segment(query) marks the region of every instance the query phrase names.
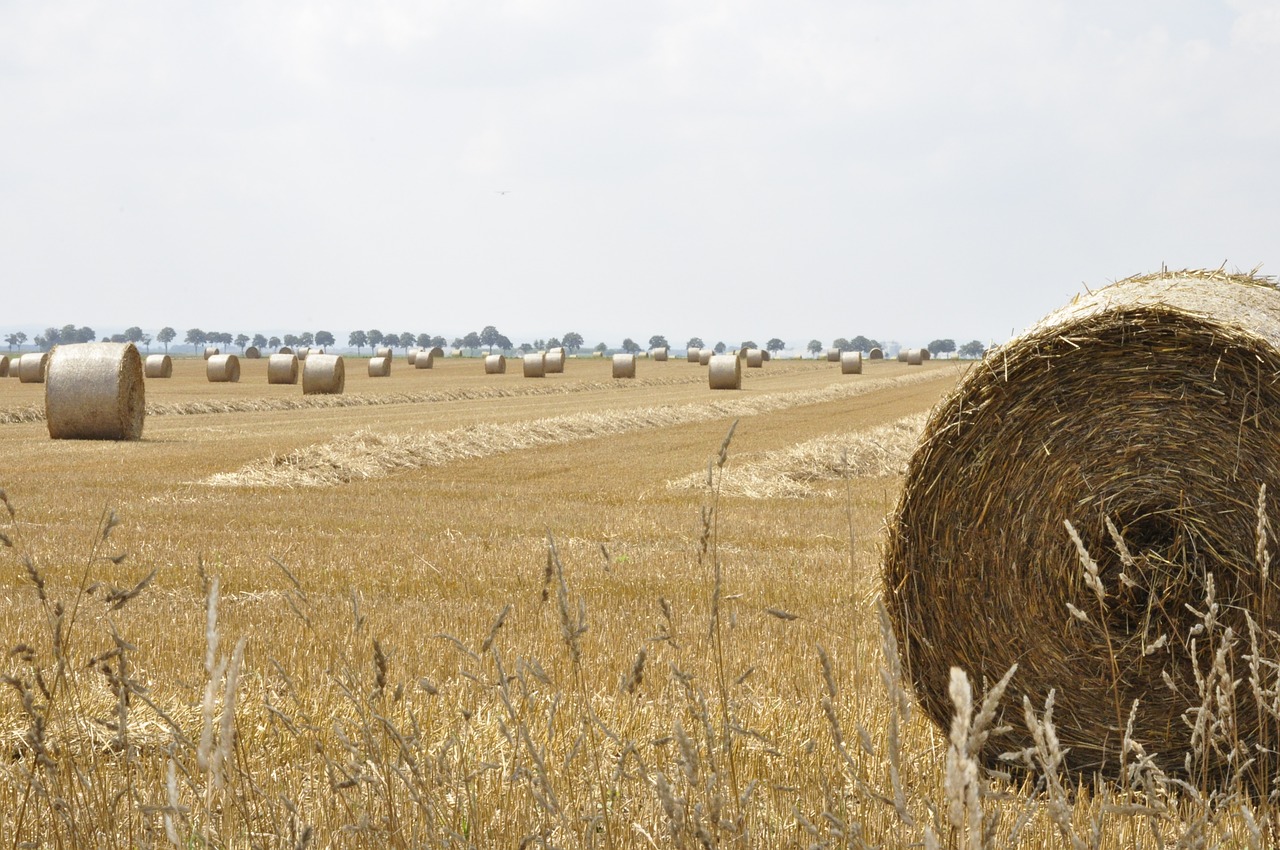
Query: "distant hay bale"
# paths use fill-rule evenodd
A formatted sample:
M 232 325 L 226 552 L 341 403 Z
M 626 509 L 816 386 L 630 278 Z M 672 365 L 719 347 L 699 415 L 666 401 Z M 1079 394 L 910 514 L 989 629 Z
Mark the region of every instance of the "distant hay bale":
M 556 374 L 563 373 L 564 369 L 565 357 L 563 348 L 554 348 L 547 351 L 545 359 L 545 372 L 548 374 Z
M 144 374 L 145 378 L 167 379 L 172 377 L 172 360 L 170 356 L 166 354 L 153 354 L 146 357 L 144 365 Z
M 860 351 L 851 351 L 849 352 L 843 352 L 841 358 L 841 370 L 842 374 L 862 374 L 862 355 Z
M 374 348 L 373 358 L 385 358 L 389 360 L 393 358 L 393 349 L 389 346 L 378 346 Z
M 832 347 L 834 348 L 828 348 L 826 352 L 826 358 L 828 362 L 840 362 L 841 349 Z
M 384 357 L 380 356 L 371 358 L 368 362 L 368 376 L 372 378 L 377 377 L 389 377 L 391 374 L 391 367 L 392 361 L 390 357 Z
M 932 411 L 888 524 L 882 588 L 905 665 L 926 715 L 946 734 L 956 710 L 948 693 L 952 667 L 963 669 L 975 686 L 995 682 L 1017 664 L 1000 710 L 1008 723 L 988 738 L 979 756 L 989 765 L 1000 765 L 999 754 L 1037 746 L 1021 717 L 1024 701 L 1040 713 L 1054 692 L 1054 724 L 1068 772 L 1114 778 L 1141 759 L 1203 794 L 1226 793 L 1266 800 L 1274 786 L 1275 757 L 1266 755 L 1280 737 L 1280 718 L 1274 713 L 1280 614 L 1273 561 L 1280 511 L 1280 298 L 1273 279 L 1218 271 L 1163 272 L 1135 277 L 1080 295 L 971 367 Z
M 445 356 L 445 352 L 442 348 L 437 346 L 429 349 L 428 352 L 432 358 L 439 358 L 443 359 Z M 461 351 L 456 351 L 454 356 L 461 356 Z
M 868 359 L 873 360 L 884 360 L 884 354 L 882 349 L 878 347 L 872 347 L 869 352 Z
M 345 386 L 345 367 L 343 357 L 339 355 L 313 354 L 303 363 L 302 372 L 303 395 L 322 394 L 342 394 Z
M 406 355 L 406 359 L 409 365 L 415 365 L 417 356 L 423 349 L 419 347 L 415 347 L 409 349 Z
M 757 348 L 747 349 L 746 358 L 746 365 L 750 368 L 762 368 L 765 359 L 763 350 Z
M 700 359 L 701 349 L 696 347 L 691 347 L 687 349 L 686 359 L 690 363 L 699 363 Z
M 0 377 L 4 377 L 8 375 L 9 369 L 9 357 L 6 355 L 0 355 Z
M 908 362 L 909 353 L 911 349 L 901 348 L 898 352 L 897 357 L 897 361 L 904 363 Z
M 206 346 L 204 349 L 203 356 L 205 360 L 207 360 L 214 356 L 218 355 L 221 353 L 219 348 L 215 346 Z
M 20 383 L 43 383 L 45 379 L 45 373 L 49 355 L 48 352 L 33 352 L 22 355 L 17 362 L 17 373 Z M 10 369 L 12 375 L 15 366 L 11 364 Z
M 545 352 L 533 352 L 524 355 L 523 360 L 523 376 L 526 378 L 541 378 L 545 376 Z
M 928 348 L 919 348 L 920 355 L 922 360 L 926 361 L 930 359 L 932 355 Z
M 742 359 L 746 359 L 750 350 L 752 350 L 747 346 L 742 346 L 737 352 L 737 356 Z
M 656 362 L 668 362 L 669 347 L 663 346 L 652 349 L 652 359 Z
M 491 354 L 486 356 L 484 362 L 485 374 L 505 374 L 506 370 L 506 359 L 504 355 L 500 354 Z
M 58 439 L 138 440 L 141 436 L 145 417 L 145 391 L 142 359 L 133 343 L 81 343 L 56 346 L 49 355 L 45 384 L 45 415 L 50 438 Z
M 742 371 L 742 361 L 736 354 L 714 355 L 709 362 L 709 384 L 711 389 L 741 389 Z
M 305 361 L 311 353 L 311 348 L 304 346 L 299 346 L 296 351 L 296 355 L 299 361 Z
M 762 357 L 764 362 L 770 362 L 772 358 L 771 352 L 767 348 L 762 351 Z
M 291 347 L 287 346 L 283 346 L 278 349 L 278 354 L 284 354 L 293 355 L 295 352 Z
M 615 353 L 612 358 L 612 377 L 616 379 L 629 378 L 636 378 L 636 358 L 633 354 L 625 353 Z
M 713 349 L 701 349 L 699 352 L 699 358 L 698 360 L 699 364 L 705 366 L 709 364 L 713 356 L 715 356 Z M 737 355 L 729 355 L 733 357 Z
M 245 359 L 261 359 L 261 350 L 256 346 L 250 346 L 245 349 L 244 356 Z
M 434 360 L 435 356 L 433 351 L 422 350 L 417 353 L 412 362 L 415 369 L 432 369 L 434 365 Z
M 922 349 L 914 348 L 907 351 L 906 361 L 908 365 L 922 365 L 924 358 L 922 354 Z
M 299 360 L 293 353 L 279 353 L 268 357 L 268 384 L 286 384 L 290 385 L 297 384 L 299 372 Z
M 592 357 L 598 359 L 602 359 L 605 352 L 601 351 L 592 351 Z
M 238 357 L 234 354 L 220 355 L 222 354 L 210 356 L 206 362 L 206 374 L 209 382 L 238 382 L 240 378 L 240 366 Z

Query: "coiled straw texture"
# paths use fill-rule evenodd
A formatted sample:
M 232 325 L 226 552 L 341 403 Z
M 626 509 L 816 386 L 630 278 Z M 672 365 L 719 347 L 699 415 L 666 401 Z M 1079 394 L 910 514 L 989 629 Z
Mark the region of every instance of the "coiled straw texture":
M 49 355 L 45 383 L 45 416 L 50 437 L 56 439 L 136 440 L 141 437 L 145 416 L 145 393 L 142 359 L 132 343 L 82 343 L 56 346 Z

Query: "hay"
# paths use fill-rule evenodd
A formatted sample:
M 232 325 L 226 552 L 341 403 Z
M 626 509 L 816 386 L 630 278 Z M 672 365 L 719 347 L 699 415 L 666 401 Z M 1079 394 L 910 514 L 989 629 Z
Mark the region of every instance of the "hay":
M 612 377 L 615 379 L 632 379 L 636 377 L 636 359 L 634 355 L 625 353 L 618 353 L 613 355 L 612 360 Z
M 279 348 L 277 354 L 289 354 L 291 355 L 295 353 L 291 347 L 287 346 L 283 346 Z
M 145 378 L 167 379 L 172 377 L 172 360 L 170 356 L 166 354 L 153 354 L 146 357 L 144 365 L 144 374 Z
M 924 359 L 925 359 L 922 353 L 922 349 L 916 348 L 907 350 L 905 362 L 909 365 L 922 365 Z
M 907 363 L 910 349 L 903 348 L 898 350 L 897 357 L 897 361 L 903 363 Z
M 656 362 L 668 362 L 669 349 L 665 346 L 652 349 L 652 359 Z
M 415 347 L 409 349 L 406 355 L 406 359 L 409 365 L 415 365 L 416 359 L 418 355 L 422 350 L 420 347 Z
M 921 348 L 917 350 L 920 352 L 921 359 L 924 361 L 931 359 L 931 353 L 928 348 Z
M 711 349 L 701 349 L 699 352 L 699 357 L 698 361 L 700 365 L 708 366 L 715 352 Z
M 303 395 L 324 394 L 342 394 L 345 387 L 345 367 L 343 357 L 338 355 L 311 354 L 304 363 L 302 369 Z
M 486 356 L 484 362 L 485 374 L 505 374 L 506 370 L 506 359 L 504 355 L 500 354 L 491 354 Z
M 523 356 L 523 376 L 526 378 L 541 378 L 545 376 L 545 361 L 546 355 L 542 352 L 532 352 Z
M 384 358 L 389 361 L 393 358 L 393 349 L 388 346 L 376 346 L 374 350 L 372 358 Z
M 701 349 L 696 347 L 687 348 L 686 360 L 690 363 L 699 363 L 700 359 Z
M 826 358 L 828 362 L 839 362 L 841 353 L 840 348 L 828 348 L 826 352 Z
M 444 358 L 444 351 L 438 347 L 420 350 L 414 358 L 413 363 L 416 369 L 433 369 L 434 362 L 437 357 Z
M 310 354 L 311 348 L 304 346 L 299 346 L 296 351 L 296 355 L 299 361 L 304 362 Z
M 762 352 L 762 356 L 763 362 L 770 362 L 772 358 L 771 352 L 767 349 L 763 349 Z
M 563 348 L 554 348 L 547 351 L 545 357 L 545 365 L 544 369 L 546 374 L 559 374 L 564 372 L 565 355 Z
M 244 359 L 261 359 L 261 350 L 256 346 L 248 346 L 244 352 Z
M 747 350 L 745 358 L 748 368 L 762 368 L 763 364 L 765 360 L 764 353 L 761 349 L 753 348 Z
M 45 384 L 45 418 L 50 438 L 57 439 L 137 440 L 141 437 L 145 416 L 145 391 L 142 359 L 133 343 L 83 343 L 56 346 L 49 355 Z
M 49 354 L 45 352 L 34 352 L 22 355 L 17 362 L 17 376 L 21 383 L 43 383 L 45 379 L 45 373 Z M 14 369 L 11 364 L 10 370 L 12 374 Z
M 208 361 L 211 357 L 219 355 L 221 353 L 219 348 L 215 346 L 206 346 L 204 350 L 203 358 Z
M 902 494 L 890 520 L 883 576 L 887 604 L 923 709 L 946 734 L 954 710 L 947 691 L 951 666 L 963 668 L 974 682 L 995 682 L 1017 662 L 1006 704 L 1020 715 L 1023 696 L 1040 711 L 1054 689 L 1056 726 L 1069 770 L 1115 777 L 1119 772 L 1121 738 L 1136 701 L 1132 738 L 1164 770 L 1204 786 L 1230 787 L 1236 765 L 1246 764 L 1245 787 L 1267 785 L 1277 766 L 1267 748 L 1280 738 L 1280 721 L 1256 700 L 1255 686 L 1274 694 L 1278 675 L 1271 660 L 1250 669 L 1249 658 L 1280 658 L 1280 597 L 1259 528 L 1280 529 L 1280 299 L 1272 279 L 1185 270 L 1132 278 L 1084 295 L 985 357 L 935 409 L 910 464 Z M 1035 746 L 1023 723 L 1009 718 L 1011 731 L 993 735 L 981 753 L 993 765 L 998 754 Z M 1072 523 L 1096 569 L 1102 599 L 1086 585 L 1086 569 L 1064 523 Z M 1207 737 L 1193 748 L 1191 728 L 1199 715 Z M 1261 511 L 1260 484 L 1270 492 Z M 1222 699 L 1236 706 L 1227 720 Z
M 882 349 L 878 347 L 872 347 L 868 354 L 868 359 L 873 360 L 884 360 L 884 354 Z
M 368 376 L 372 378 L 381 377 L 389 377 L 391 374 L 391 357 L 372 357 L 368 362 Z
M 6 377 L 9 372 L 9 357 L 6 355 L 0 355 L 0 377 Z
M 232 354 L 224 355 L 218 354 L 208 358 L 206 362 L 206 374 L 209 382 L 238 382 L 240 377 L 240 368 L 238 356 Z
M 299 372 L 299 360 L 293 353 L 280 353 L 269 356 L 267 373 L 268 379 L 268 384 L 286 384 L 290 385 L 297 384 Z
M 708 372 L 710 388 L 714 390 L 727 389 L 741 389 L 742 371 L 742 361 L 736 354 L 715 355 L 710 359 Z
M 840 362 L 842 374 L 862 374 L 862 357 L 861 352 L 853 351 L 842 353 Z

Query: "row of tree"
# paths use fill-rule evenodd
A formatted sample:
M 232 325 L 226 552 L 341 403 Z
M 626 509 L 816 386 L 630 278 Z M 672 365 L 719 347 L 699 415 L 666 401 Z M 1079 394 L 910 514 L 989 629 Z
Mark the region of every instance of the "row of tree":
M 933 356 L 958 352 L 960 356 L 975 359 L 981 357 L 986 349 L 985 345 L 976 339 L 958 347 L 953 339 L 934 339 L 926 347 Z M 837 338 L 829 346 L 842 352 L 849 351 L 870 352 L 872 348 L 883 349 L 887 346 L 876 340 L 859 335 L 851 339 Z M 816 357 L 821 355 L 828 348 L 822 341 L 814 339 L 807 344 L 807 351 Z

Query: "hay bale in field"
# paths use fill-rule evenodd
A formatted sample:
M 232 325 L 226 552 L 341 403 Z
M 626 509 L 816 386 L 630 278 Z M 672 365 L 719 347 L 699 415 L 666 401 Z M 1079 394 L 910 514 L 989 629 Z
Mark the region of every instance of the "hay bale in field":
M 50 438 L 57 439 L 137 440 L 141 437 L 145 416 L 145 391 L 142 359 L 133 343 L 82 343 L 56 346 L 49 355 L 45 383 L 45 416 Z
M 393 349 L 388 346 L 376 346 L 372 356 L 374 358 L 385 358 L 389 360 L 393 358 Z
M 207 360 L 214 356 L 218 355 L 221 353 L 219 348 L 215 346 L 206 346 L 203 353 L 204 360 Z
M 0 355 L 0 377 L 6 377 L 9 372 L 9 365 L 10 361 L 8 355 Z
M 261 359 L 261 350 L 256 346 L 250 346 L 245 349 L 244 354 L 244 359 Z
M 295 352 L 291 347 L 287 346 L 283 346 L 278 349 L 278 354 L 284 354 L 293 355 Z
M 299 361 L 305 361 L 311 352 L 311 348 L 304 346 L 299 346 L 296 351 L 296 355 Z
M 612 356 L 612 377 L 616 379 L 636 377 L 636 356 L 626 353 L 617 353 Z
M 712 349 L 701 349 L 699 353 L 699 364 L 704 366 L 708 365 L 715 354 Z M 732 357 L 737 355 L 728 355 Z
M 391 373 L 391 367 L 392 361 L 390 357 L 380 357 L 372 357 L 368 362 L 368 376 L 372 378 L 377 377 L 389 377 Z
M 33 352 L 22 355 L 17 361 L 16 374 L 19 379 L 20 383 L 44 383 L 49 352 Z M 12 364 L 10 368 L 11 374 L 15 371 Z
M 153 354 L 146 357 L 144 364 L 144 374 L 145 378 L 167 379 L 172 377 L 172 360 L 170 356 L 166 354 Z
M 764 362 L 770 362 L 772 358 L 771 352 L 767 349 L 763 349 L 762 352 L 762 357 Z
M 701 349 L 696 347 L 687 348 L 686 360 L 690 363 L 699 363 L 700 359 Z
M 267 373 L 268 379 L 268 384 L 285 384 L 292 385 L 298 383 L 299 359 L 293 353 L 280 353 L 269 356 Z
M 737 356 L 741 359 L 746 359 L 750 350 L 749 346 L 742 346 L 737 352 Z
M 485 374 L 505 374 L 506 370 L 506 359 L 504 355 L 500 354 L 491 354 L 486 356 L 484 362 Z
M 878 347 L 872 347 L 868 354 L 868 360 L 884 360 L 884 353 L 882 349 Z
M 828 348 L 826 352 L 826 358 L 828 362 L 839 362 L 841 353 L 840 348 Z
M 741 389 L 742 369 L 742 361 L 736 354 L 714 355 L 709 362 L 709 384 L 711 389 Z
M 563 373 L 564 369 L 565 356 L 563 348 L 554 348 L 546 351 L 545 362 L 545 374 L 556 374 Z
M 906 356 L 906 363 L 909 365 L 922 365 L 924 359 L 925 359 L 922 353 L 923 350 L 918 348 L 912 348 L 907 351 Z
M 843 352 L 841 358 L 841 370 L 842 374 L 862 374 L 862 355 L 860 351 L 850 351 L 848 352 Z
M 898 352 L 897 357 L 897 361 L 903 363 L 907 363 L 910 349 L 905 348 L 901 348 Z
M 406 354 L 406 359 L 409 365 L 415 365 L 417 356 L 423 350 L 419 347 L 409 348 Z
M 302 382 L 304 395 L 317 394 L 342 394 L 345 386 L 345 367 L 343 357 L 339 355 L 311 354 L 302 365 Z
M 765 359 L 763 350 L 756 348 L 748 349 L 745 357 L 746 361 L 746 365 L 750 368 L 762 368 Z
M 652 351 L 652 359 L 656 362 L 667 362 L 669 351 L 667 346 L 654 348 Z
M 922 360 L 926 361 L 930 359 L 932 355 L 928 348 L 921 348 L 919 349 Z
M 533 352 L 524 355 L 523 360 L 523 376 L 526 378 L 541 378 L 545 376 L 545 352 Z
M 1023 697 L 1040 711 L 1054 690 L 1056 731 L 1070 771 L 1114 777 L 1120 773 L 1122 738 L 1132 710 L 1132 739 L 1165 771 L 1203 787 L 1230 788 L 1239 768 L 1244 785 L 1268 793 L 1277 764 L 1267 751 L 1280 737 L 1280 722 L 1248 682 L 1253 676 L 1269 704 L 1278 672 L 1250 665 L 1250 658 L 1280 658 L 1280 598 L 1270 564 L 1280 517 L 1275 495 L 1280 483 L 1280 294 L 1271 278 L 1186 270 L 1131 278 L 1083 295 L 988 355 L 966 373 L 931 415 L 889 524 L 883 576 L 886 604 L 922 707 L 942 731 L 951 726 L 950 667 L 960 666 L 975 683 L 996 681 L 1017 662 L 1003 710 L 1020 714 Z M 1011 720 L 1009 731 L 991 736 L 981 755 L 989 765 L 1002 753 L 1035 746 L 1023 722 Z M 1216 718 L 1195 745 L 1188 724 L 1205 705 Z M 1225 705 L 1214 664 L 1230 682 Z M 1211 678 L 1205 697 L 1196 685 L 1202 675 Z
M 209 382 L 238 382 L 240 377 L 240 368 L 238 356 L 232 354 L 224 355 L 218 354 L 208 358 L 206 362 L 206 374 Z
M 415 369 L 432 369 L 434 365 L 434 354 L 430 351 L 423 350 L 417 353 L 412 362 Z

